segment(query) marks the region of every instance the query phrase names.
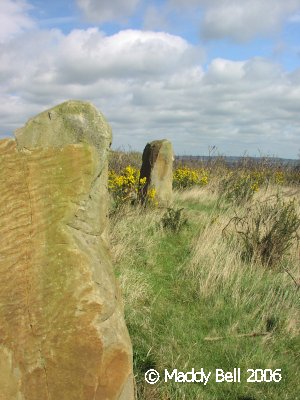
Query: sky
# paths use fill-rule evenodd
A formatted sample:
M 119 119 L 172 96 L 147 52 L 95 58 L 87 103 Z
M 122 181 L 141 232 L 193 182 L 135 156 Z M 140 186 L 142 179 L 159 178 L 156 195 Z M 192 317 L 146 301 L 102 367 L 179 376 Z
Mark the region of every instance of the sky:
M 232 156 L 273 156 L 296 159 L 300 156 L 300 0 L 51 0 L 0 0 L 0 138 L 11 135 L 31 117 L 70 98 L 91 101 L 105 116 L 113 129 L 113 149 L 142 150 L 148 141 L 165 138 L 171 140 L 177 155 L 208 155 L 211 148 L 216 147 L 216 154 Z

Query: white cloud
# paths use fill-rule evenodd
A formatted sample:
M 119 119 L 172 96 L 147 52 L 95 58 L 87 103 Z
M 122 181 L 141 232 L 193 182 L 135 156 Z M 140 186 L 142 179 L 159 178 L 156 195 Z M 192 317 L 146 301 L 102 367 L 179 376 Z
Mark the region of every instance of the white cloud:
M 217 58 L 217 59 L 212 60 L 211 64 L 209 65 L 207 73 L 205 77 L 206 81 L 215 83 L 220 82 L 224 83 L 228 82 L 234 83 L 238 81 L 245 76 L 244 65 L 245 67 L 245 62 L 240 62 L 232 61 L 224 59 Z
M 120 21 L 122 22 L 134 12 L 140 0 L 89 0 L 77 0 L 77 4 L 84 13 L 86 17 L 89 21 L 94 22 L 100 23 L 114 21 Z
M 106 36 L 96 28 L 91 28 L 87 30 L 75 30 L 62 39 L 59 48 L 59 62 L 60 79 L 75 82 L 89 83 L 97 81 L 100 77 L 142 79 L 147 79 L 153 77 L 160 77 L 182 68 L 194 62 L 201 62 L 202 51 L 190 45 L 180 37 L 161 32 L 126 30 L 111 36 Z
M 67 35 L 57 30 L 21 34 L 0 46 L 0 133 L 5 134 L 24 124 L 29 117 L 53 105 L 70 98 L 90 100 L 104 113 L 113 127 L 115 147 L 128 145 L 141 150 L 148 140 L 165 137 L 173 141 L 177 153 L 204 154 L 209 145 L 216 145 L 222 153 L 241 154 L 246 150 L 255 154 L 259 148 L 265 153 L 296 157 L 300 142 L 300 73 L 287 74 L 277 65 L 263 58 L 235 61 L 218 58 L 211 61 L 207 68 L 203 67 L 203 55 L 201 50 L 180 37 L 160 32 L 148 32 L 128 30 L 109 36 L 95 28 L 84 30 L 74 30 Z
M 28 16 L 28 11 L 32 8 L 26 1 L 20 0 L 1 0 L 0 5 L 0 43 L 5 41 L 9 39 L 27 29 L 32 28 L 35 26 L 34 20 Z
M 201 31 L 204 38 L 209 39 L 215 39 L 230 38 L 237 42 L 244 42 L 260 35 L 271 35 L 280 30 L 285 22 L 292 18 L 297 18 L 292 16 L 300 9 L 300 0 L 242 0 L 169 0 L 170 7 L 179 7 L 183 13 L 185 9 L 199 7 L 203 9 L 203 18 L 201 24 Z

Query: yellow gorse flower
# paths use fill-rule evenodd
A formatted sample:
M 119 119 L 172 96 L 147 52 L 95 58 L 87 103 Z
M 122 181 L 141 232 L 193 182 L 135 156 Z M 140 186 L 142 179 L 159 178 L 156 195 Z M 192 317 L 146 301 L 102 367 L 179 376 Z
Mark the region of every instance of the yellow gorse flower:
M 280 171 L 276 171 L 274 176 L 274 180 L 276 184 L 280 184 L 280 185 L 284 183 L 285 178 L 284 173 Z
M 118 174 L 114 171 L 109 171 L 108 182 L 108 188 L 114 199 L 117 206 L 121 205 L 127 201 L 133 202 L 139 199 L 139 194 L 141 190 L 146 184 L 146 177 L 140 178 L 140 171 L 132 166 L 128 165 Z M 158 204 L 156 198 L 156 192 L 155 188 L 150 188 L 147 192 L 147 204 L 157 206 Z
M 152 188 L 148 190 L 147 195 L 149 199 L 153 199 L 154 198 L 156 194 L 156 189 L 154 188 Z
M 251 189 L 253 192 L 257 192 L 259 189 L 258 183 L 256 182 L 255 182 L 251 185 Z
M 120 205 L 128 201 L 134 201 L 139 199 L 139 194 L 141 190 L 146 184 L 146 177 L 140 178 L 140 171 L 132 166 L 128 165 L 118 174 L 114 171 L 109 171 L 108 182 L 108 188 L 113 197 L 115 201 L 116 205 Z M 147 189 L 146 200 L 147 205 L 154 206 L 158 205 L 156 194 L 156 189 L 152 187 Z
M 137 193 L 140 186 L 146 184 L 146 178 L 140 179 L 140 171 L 132 166 L 128 165 L 118 174 L 114 171 L 109 171 L 108 182 L 108 188 L 114 199 L 118 205 L 123 203 L 128 200 L 132 201 L 137 198 Z
M 190 187 L 194 185 L 198 185 L 203 186 L 207 184 L 209 179 L 209 174 L 207 170 L 203 169 L 193 169 L 189 167 L 185 166 L 177 168 L 174 172 L 173 177 L 173 181 L 174 187 L 181 188 L 185 188 Z
M 154 206 L 158 206 L 158 202 L 156 198 L 156 189 L 154 188 L 149 188 L 147 192 L 147 205 Z

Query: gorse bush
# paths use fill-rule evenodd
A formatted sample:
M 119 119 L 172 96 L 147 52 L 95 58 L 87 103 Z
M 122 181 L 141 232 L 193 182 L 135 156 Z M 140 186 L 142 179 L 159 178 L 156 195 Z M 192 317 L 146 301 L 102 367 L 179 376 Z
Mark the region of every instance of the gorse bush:
M 209 179 L 209 175 L 208 170 L 202 169 L 204 168 L 198 169 L 194 169 L 187 166 L 183 166 L 176 169 L 175 170 L 173 176 L 173 187 L 179 189 L 183 189 L 188 188 L 195 185 L 203 186 L 207 184 Z
M 168 208 L 166 212 L 163 216 L 161 221 L 164 229 L 167 230 L 177 233 L 178 232 L 184 227 L 187 225 L 188 221 L 183 215 L 183 208 L 178 209 L 172 208 Z
M 114 207 L 118 208 L 122 205 L 129 202 L 133 204 L 138 202 L 141 200 L 140 195 L 142 189 L 146 184 L 146 177 L 140 179 L 140 170 L 132 166 L 128 165 L 119 173 L 117 173 L 113 170 L 109 171 L 108 182 L 108 188 L 113 197 L 114 203 Z M 155 188 L 149 187 L 147 191 L 145 205 L 150 206 L 157 206 L 156 192 Z
M 240 205 L 252 199 L 253 195 L 259 190 L 259 188 L 263 181 L 262 175 L 258 173 L 232 172 L 229 172 L 224 178 L 220 180 L 219 185 L 219 189 L 220 197 L 230 202 Z
M 147 190 L 147 194 L 144 203 L 145 206 L 156 207 L 158 206 L 157 196 L 156 189 L 153 187 L 149 187 Z M 145 180 L 146 183 L 146 179 L 147 178 L 144 178 L 141 181 Z
M 133 201 L 137 199 L 139 187 L 140 184 L 145 184 L 145 182 L 140 182 L 139 175 L 140 177 L 140 171 L 132 166 L 127 166 L 121 171 L 120 175 L 113 170 L 109 172 L 108 183 L 108 188 L 112 195 L 116 206 L 118 206 L 128 201 Z
M 245 261 L 259 262 L 268 267 L 276 266 L 281 261 L 293 244 L 298 238 L 298 232 L 300 225 L 300 219 L 297 213 L 294 200 L 288 201 L 284 201 L 277 195 L 275 199 L 256 203 L 253 207 L 248 209 L 246 215 L 242 217 L 235 216 L 231 221 L 234 225 L 236 234 L 238 235 L 238 239 L 242 246 L 242 256 Z
M 274 182 L 275 184 L 280 185 L 284 184 L 285 180 L 285 175 L 283 171 L 276 171 L 274 175 Z

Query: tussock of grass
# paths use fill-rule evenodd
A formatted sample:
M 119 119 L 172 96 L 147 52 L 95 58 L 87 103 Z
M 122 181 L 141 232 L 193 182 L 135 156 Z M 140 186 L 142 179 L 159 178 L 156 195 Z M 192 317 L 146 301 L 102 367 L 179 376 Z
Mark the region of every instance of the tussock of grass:
M 295 284 L 282 267 L 286 268 L 299 280 L 299 249 L 296 242 L 279 267 L 272 271 L 257 263 L 242 261 L 241 248 L 233 235 L 228 237 L 221 232 L 235 212 L 244 212 L 244 207 L 237 208 L 219 203 L 216 193 L 212 194 L 209 186 L 175 193 L 175 208 L 183 207 L 189 223 L 177 233 L 163 230 L 161 222 L 165 210 L 137 208 L 128 206 L 114 216 L 111 225 L 112 252 L 123 292 L 126 319 L 134 348 L 134 366 L 140 400 L 170 399 L 231 400 L 246 398 L 275 400 L 299 398 L 297 372 L 299 365 L 299 292 Z M 186 371 L 202 368 L 209 372 L 221 367 L 228 371 L 240 366 L 246 377 L 246 368 L 281 368 L 283 377 L 281 383 L 247 383 L 245 378 L 241 384 L 218 384 L 212 381 L 205 387 L 199 384 L 159 383 L 152 386 L 145 383 L 144 374 L 150 367 L 162 372 L 165 368 Z M 253 198 L 260 199 L 271 194 L 273 188 L 268 188 L 267 193 L 257 192 Z M 242 336 L 252 332 L 268 333 L 264 336 Z M 223 339 L 209 342 L 205 338 L 221 337 Z

